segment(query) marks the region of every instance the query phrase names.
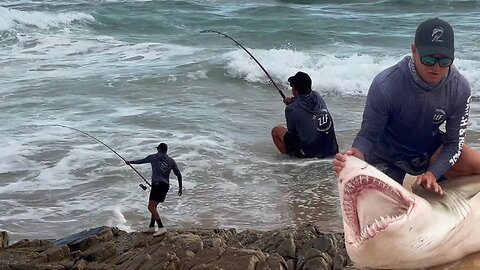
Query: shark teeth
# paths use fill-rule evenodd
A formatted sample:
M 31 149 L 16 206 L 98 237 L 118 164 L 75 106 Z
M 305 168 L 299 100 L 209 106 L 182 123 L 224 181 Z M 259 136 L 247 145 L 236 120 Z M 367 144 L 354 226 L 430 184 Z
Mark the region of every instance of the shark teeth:
M 358 245 L 366 240 L 374 237 L 381 231 L 388 227 L 388 225 L 401 219 L 407 215 L 410 206 L 412 202 L 407 198 L 404 198 L 398 190 L 385 183 L 377 178 L 365 175 L 360 175 L 350 180 L 344 185 L 343 207 L 345 220 L 355 232 Z M 395 208 L 385 211 L 383 215 L 381 213 L 376 217 L 372 217 L 368 224 L 360 225 L 366 221 L 364 219 L 360 223 L 357 202 L 357 201 L 361 194 L 368 190 L 374 190 L 380 192 L 389 198 L 391 203 L 395 201 Z
M 377 233 L 383 230 L 390 224 L 401 219 L 406 215 L 404 214 L 400 214 L 400 215 L 392 217 L 388 215 L 385 217 L 382 216 L 376 219 L 375 220 L 372 224 L 365 226 L 361 232 L 360 233 L 360 237 L 361 238 L 357 239 L 360 243 L 368 239 L 372 238 L 377 235 Z
M 351 194 L 355 194 L 358 190 L 359 189 L 361 189 L 366 186 L 372 186 L 383 191 L 385 193 L 390 193 L 395 196 L 400 196 L 400 194 L 397 190 L 393 188 L 381 181 L 373 177 L 371 177 L 364 175 L 360 175 L 349 181 L 345 184 L 344 191 L 345 195 Z

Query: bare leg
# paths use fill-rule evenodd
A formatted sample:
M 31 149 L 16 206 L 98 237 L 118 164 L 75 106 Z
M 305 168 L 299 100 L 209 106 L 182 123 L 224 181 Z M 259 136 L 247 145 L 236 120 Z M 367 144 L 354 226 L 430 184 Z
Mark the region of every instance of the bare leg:
M 159 212 L 158 214 L 157 208 L 158 202 L 154 201 L 149 201 L 148 208 L 149 212 L 150 211 L 152 219 L 155 220 L 156 220 L 160 219 Z
M 467 145 L 464 145 L 463 149 L 458 161 L 454 165 L 450 170 L 446 172 L 445 176 L 447 179 L 449 178 L 469 175 L 473 175 L 480 174 L 480 152 Z M 442 148 L 442 145 L 432 156 L 430 162 L 433 162 L 437 157 L 439 153 Z
M 277 126 L 272 129 L 271 133 L 273 141 L 278 150 L 282 153 L 287 153 L 287 149 L 284 142 L 284 136 L 287 131 L 288 131 L 286 127 L 282 126 Z

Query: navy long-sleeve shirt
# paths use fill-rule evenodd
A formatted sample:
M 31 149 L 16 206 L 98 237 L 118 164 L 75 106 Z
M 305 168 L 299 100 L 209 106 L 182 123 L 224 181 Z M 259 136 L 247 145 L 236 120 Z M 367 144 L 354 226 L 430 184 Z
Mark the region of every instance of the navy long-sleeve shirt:
M 285 110 L 285 114 L 288 132 L 297 139 L 303 152 L 308 156 L 322 158 L 334 155 L 338 152 L 338 146 L 335 133 L 334 124 L 325 102 L 321 96 L 315 91 L 306 95 L 302 95 L 295 97 L 293 102 L 286 106 Z
M 152 174 L 151 178 L 152 180 L 152 184 L 156 182 L 163 182 L 169 184 L 169 175 L 172 170 L 177 177 L 179 182 L 180 188 L 182 184 L 182 176 L 179 170 L 175 161 L 170 157 L 166 154 L 156 153 L 157 154 L 152 154 L 143 159 L 131 161 L 130 164 L 139 164 L 150 163 L 152 168 Z
M 367 161 L 374 154 L 389 162 L 407 160 L 426 152 L 433 146 L 435 138 L 439 135 L 440 126 L 445 123 L 445 133 L 443 137 L 443 147 L 435 162 L 429 165 L 428 170 L 434 174 L 437 179 L 449 170 L 459 158 L 463 145 L 464 145 L 470 107 L 471 90 L 468 82 L 452 64 L 448 74 L 444 80 L 434 87 L 430 87 L 415 74 L 413 61 L 410 56 L 406 56 L 402 61 L 378 74 L 373 81 L 368 92 L 361 128 L 352 145 L 363 153 Z

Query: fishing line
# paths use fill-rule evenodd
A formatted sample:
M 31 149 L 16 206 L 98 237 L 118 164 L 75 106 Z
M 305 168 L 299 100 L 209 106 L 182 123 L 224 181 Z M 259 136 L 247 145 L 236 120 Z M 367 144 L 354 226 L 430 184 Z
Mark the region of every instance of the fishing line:
M 93 139 L 106 147 L 119 157 L 125 162 L 126 160 L 119 154 L 113 149 L 107 145 L 103 142 L 92 135 L 88 133 L 75 128 L 63 125 L 57 124 L 50 124 L 45 126 L 57 126 L 71 129 L 79 132 Z M 135 169 L 132 165 L 128 164 L 147 184 L 151 187 L 151 184 Z M 139 184 L 142 189 L 145 190 L 148 188 L 145 185 L 141 184 Z
M 215 30 L 203 30 L 199 32 L 202 33 L 206 33 L 210 32 L 219 34 L 231 40 L 244 50 L 245 52 L 249 54 L 251 58 L 255 61 L 267 76 L 268 77 L 270 81 L 278 91 L 282 98 L 285 99 L 286 97 L 273 80 L 269 73 L 266 70 L 254 56 L 242 45 L 237 41 L 231 37 L 226 34 L 223 33 Z

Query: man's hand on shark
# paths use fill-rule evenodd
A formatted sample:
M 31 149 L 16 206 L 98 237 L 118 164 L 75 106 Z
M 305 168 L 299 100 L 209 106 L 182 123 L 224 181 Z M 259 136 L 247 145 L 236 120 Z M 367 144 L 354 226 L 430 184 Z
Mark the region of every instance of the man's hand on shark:
M 336 154 L 335 159 L 334 161 L 333 159 L 333 165 L 335 176 L 336 174 L 337 178 L 341 170 L 345 167 L 345 163 L 347 158 L 347 156 L 354 156 L 362 160 L 366 160 L 362 152 L 355 148 L 351 148 L 341 153 Z
M 334 160 L 333 161 L 333 167 L 335 175 L 338 177 L 339 174 L 345 165 L 346 157 L 343 153 L 337 153 Z
M 424 188 L 436 193 L 440 195 L 444 194 L 443 190 L 439 184 L 438 185 L 436 177 L 429 171 L 425 173 L 418 176 L 415 182 L 416 182 L 417 185 L 421 185 Z

